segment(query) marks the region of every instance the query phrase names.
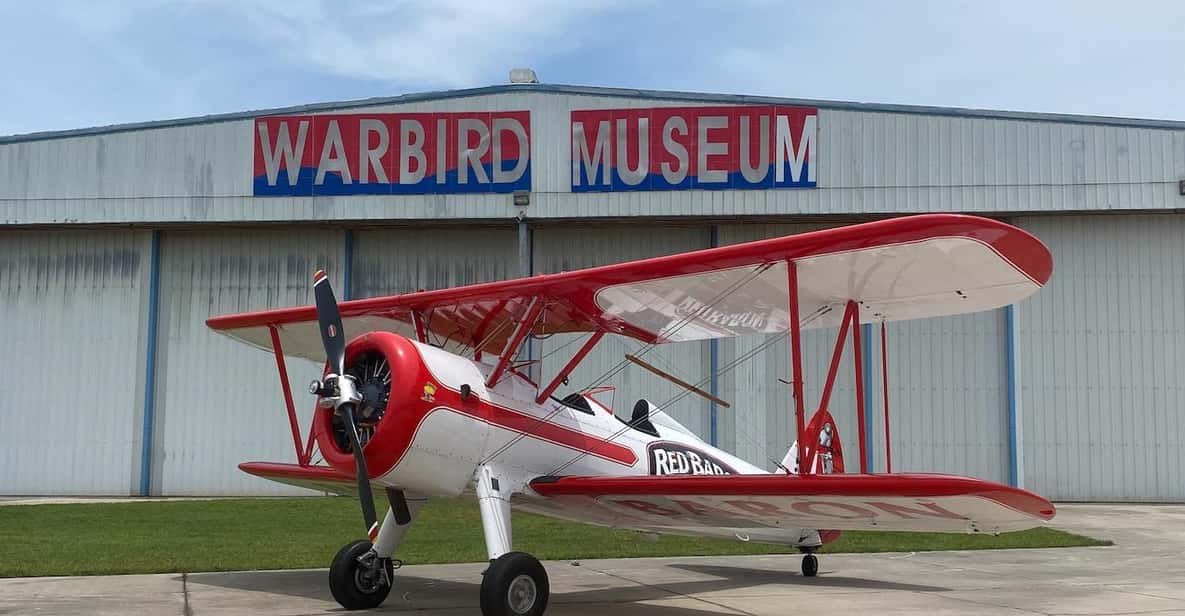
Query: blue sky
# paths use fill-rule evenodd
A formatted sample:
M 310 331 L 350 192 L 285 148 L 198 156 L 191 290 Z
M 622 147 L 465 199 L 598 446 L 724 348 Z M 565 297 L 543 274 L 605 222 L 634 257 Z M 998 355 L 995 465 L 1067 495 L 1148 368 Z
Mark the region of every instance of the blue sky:
M 6 59 L 0 101 L 0 134 L 14 134 L 504 83 L 511 66 L 533 66 L 543 82 L 773 95 L 806 98 L 1076 113 L 1185 120 L 1185 2 L 1174 1 L 835 1 L 607 1 L 561 0 L 336 2 L 328 0 L 128 0 L 121 2 L 0 2 L 0 52 Z

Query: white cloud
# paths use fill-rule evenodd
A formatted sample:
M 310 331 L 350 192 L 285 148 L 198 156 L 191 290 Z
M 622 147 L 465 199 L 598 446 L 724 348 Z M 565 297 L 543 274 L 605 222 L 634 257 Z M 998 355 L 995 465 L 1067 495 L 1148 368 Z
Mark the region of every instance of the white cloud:
M 316 0 L 278 3 L 266 0 L 253 0 L 237 2 L 201 2 L 205 5 L 217 4 L 235 19 L 241 19 L 239 34 L 263 41 L 277 56 L 297 65 L 307 65 L 338 76 L 403 83 L 427 84 L 436 87 L 461 87 L 487 82 L 490 75 L 530 62 L 531 58 L 577 46 L 579 25 L 586 20 L 613 11 L 616 5 L 604 2 L 537 0 L 475 2 L 460 0 L 407 0 L 395 3 L 358 5 Z

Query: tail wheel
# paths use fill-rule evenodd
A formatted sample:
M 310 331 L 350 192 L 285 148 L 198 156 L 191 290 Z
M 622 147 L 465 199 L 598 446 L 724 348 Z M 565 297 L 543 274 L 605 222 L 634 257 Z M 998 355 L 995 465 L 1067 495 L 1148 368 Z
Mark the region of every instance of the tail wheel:
M 330 589 L 333 596 L 342 607 L 348 610 L 370 609 L 381 605 L 390 592 L 393 578 L 393 562 L 389 559 L 377 559 L 368 565 L 363 562 L 373 546 L 367 541 L 357 541 L 343 547 L 333 559 L 329 574 Z
M 520 552 L 510 552 L 492 561 L 484 574 L 480 592 L 482 616 L 540 616 L 545 611 L 549 597 L 549 581 L 545 570 L 540 562 L 531 555 Z
M 818 562 L 817 557 L 813 554 L 807 554 L 803 556 L 801 568 L 803 577 L 815 577 L 818 572 Z

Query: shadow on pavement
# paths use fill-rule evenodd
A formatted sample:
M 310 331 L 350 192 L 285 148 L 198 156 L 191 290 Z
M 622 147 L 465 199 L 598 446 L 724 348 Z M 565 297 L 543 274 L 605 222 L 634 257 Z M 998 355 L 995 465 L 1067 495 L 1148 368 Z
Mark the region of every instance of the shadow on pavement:
M 823 575 L 811 580 L 787 571 L 697 564 L 668 564 L 662 566 L 708 576 L 716 579 L 651 584 L 632 581 L 629 573 L 604 572 L 617 579 L 621 585 L 580 590 L 586 580 L 568 580 L 552 592 L 548 614 L 601 614 L 610 605 L 619 605 L 631 615 L 662 616 L 669 614 L 716 614 L 721 612 L 721 606 L 704 603 L 704 610 L 689 609 L 685 602 L 679 606 L 648 605 L 640 602 L 676 599 L 690 595 L 772 584 L 818 587 L 937 592 L 950 590 L 940 587 Z M 325 608 L 336 609 L 336 605 L 329 592 L 326 570 L 207 573 L 190 574 L 187 579 L 192 592 L 196 586 L 210 586 L 224 589 L 277 594 L 326 602 Z M 396 612 L 421 609 L 456 609 L 460 614 L 476 610 L 480 578 L 476 576 L 472 582 L 420 577 L 396 572 L 396 586 L 379 612 Z
M 849 588 L 879 590 L 895 590 L 919 592 L 941 592 L 953 590 L 948 588 L 857 578 L 833 576 L 822 570 L 815 578 L 806 578 L 794 572 L 776 570 L 726 566 L 691 564 L 668 564 L 673 568 L 727 579 L 735 583 L 725 586 L 729 588 L 767 584 L 790 584 L 809 587 L 818 587 Z M 697 582 L 697 584 L 704 584 L 709 582 Z

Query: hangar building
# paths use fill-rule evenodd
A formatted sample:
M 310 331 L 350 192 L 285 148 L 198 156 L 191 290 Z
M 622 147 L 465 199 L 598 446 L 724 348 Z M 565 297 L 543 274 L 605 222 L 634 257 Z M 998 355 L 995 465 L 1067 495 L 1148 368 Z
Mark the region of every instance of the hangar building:
M 1014 306 L 986 313 L 890 324 L 888 350 L 894 470 L 952 472 L 1017 484 L 1059 500 L 1185 501 L 1185 122 L 1161 121 L 538 84 L 516 84 L 0 138 L 0 293 L 3 318 L 0 393 L 0 494 L 128 495 L 279 494 L 294 490 L 249 477 L 235 468 L 241 460 L 295 460 L 274 362 L 269 354 L 236 344 L 203 325 L 213 315 L 311 303 L 310 273 L 324 266 L 341 295 L 360 298 L 572 269 L 920 212 L 966 212 L 1002 218 L 1039 236 L 1053 251 L 1056 272 L 1046 290 Z M 661 346 L 648 358 L 687 381 L 709 383 L 731 410 L 689 395 L 667 410 L 706 439 L 766 467 L 783 455 L 793 431 L 787 345 L 782 341 L 733 366 L 763 341 L 738 339 Z M 831 406 L 850 441 L 856 421 L 869 421 L 875 467 L 885 464 L 878 400 L 855 410 L 852 377 L 843 374 Z M 638 397 L 666 402 L 677 389 L 635 367 L 617 378 L 613 405 L 624 414 Z M 834 332 L 809 332 L 806 336 L 808 401 L 816 398 Z M 601 373 L 638 343 L 618 338 L 597 348 L 572 385 Z M 290 360 L 291 378 L 306 429 L 313 402 L 300 394 L 318 367 Z M 531 343 L 545 373 L 570 351 L 558 337 Z M 870 356 L 879 359 L 879 336 L 865 335 Z

